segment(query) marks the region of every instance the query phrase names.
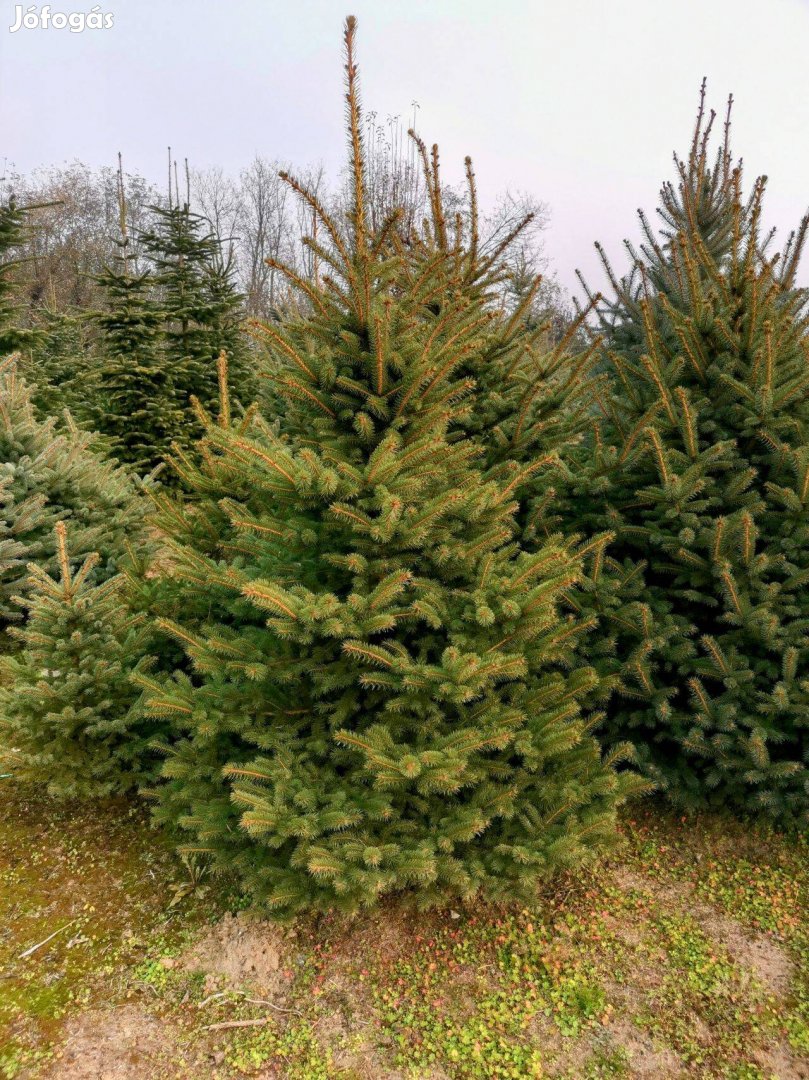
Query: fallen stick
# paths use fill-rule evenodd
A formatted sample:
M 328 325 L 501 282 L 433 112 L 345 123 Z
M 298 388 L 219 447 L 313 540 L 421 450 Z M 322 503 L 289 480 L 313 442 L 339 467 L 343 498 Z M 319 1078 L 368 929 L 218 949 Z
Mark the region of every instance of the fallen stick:
M 231 995 L 237 996 L 246 1003 L 267 1006 L 279 1012 L 286 1013 L 293 1013 L 297 1015 L 302 1015 L 298 1010 L 290 1008 L 285 1008 L 265 999 L 253 999 L 248 997 L 241 991 L 221 991 L 208 997 L 198 1004 L 197 1008 L 201 1009 L 205 1007 L 215 1000 L 220 1000 Z
M 205 1007 L 213 1001 L 226 996 L 230 991 L 221 991 L 211 995 L 198 1004 L 197 1008 L 201 1009 Z
M 43 940 L 29 948 L 19 955 L 18 959 L 26 959 L 50 941 L 59 934 L 77 922 L 79 918 L 76 918 L 55 931 Z
M 273 1018 L 268 1016 L 263 1018 L 228 1021 L 224 1021 L 208 1025 L 202 1030 L 219 1030 L 233 1028 L 241 1028 L 255 1026 L 261 1026 L 271 1022 Z

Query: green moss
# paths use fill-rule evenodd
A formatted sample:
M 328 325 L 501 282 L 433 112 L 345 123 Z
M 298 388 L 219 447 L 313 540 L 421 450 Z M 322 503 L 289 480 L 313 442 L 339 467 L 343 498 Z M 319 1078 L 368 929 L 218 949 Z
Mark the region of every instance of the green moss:
M 36 1051 L 57 1041 L 66 1017 L 97 1002 L 125 994 L 129 970 L 150 938 L 179 938 L 202 917 L 190 904 L 170 906 L 179 868 L 169 845 L 155 836 L 141 807 L 125 801 L 75 804 L 53 802 L 34 788 L 5 778 L 2 783 L 3 814 L 0 818 L 0 920 L 5 932 L 0 938 L 0 1061 L 11 1076 L 15 1058 L 29 1064 Z M 25 957 L 25 952 L 55 933 L 54 937 Z

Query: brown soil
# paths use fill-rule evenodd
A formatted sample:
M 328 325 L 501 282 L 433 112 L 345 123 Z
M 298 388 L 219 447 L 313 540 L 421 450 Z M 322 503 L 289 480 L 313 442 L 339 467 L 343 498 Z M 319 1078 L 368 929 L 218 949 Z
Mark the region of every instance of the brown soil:
M 284 938 L 283 932 L 271 923 L 253 920 L 242 914 L 236 916 L 228 914 L 177 960 L 176 965 L 186 971 L 205 971 L 208 978 L 207 986 L 216 983 L 220 989 L 256 991 L 282 1004 L 286 996 L 289 979 L 284 973 L 294 961 L 294 956 L 290 955 L 289 941 Z
M 127 1005 L 119 1008 L 83 1014 L 68 1023 L 64 1046 L 61 1056 L 46 1073 L 48 1080 L 143 1080 L 161 1073 L 168 1057 L 168 1049 L 173 1042 L 161 1020 L 151 1016 L 141 1006 Z
M 608 1029 L 613 1037 L 615 1045 L 623 1048 L 628 1056 L 633 1080 L 662 1080 L 666 1078 L 674 1079 L 687 1076 L 682 1063 L 671 1050 L 657 1047 L 650 1035 L 629 1022 L 621 1020 L 614 1020 L 608 1025 Z
M 29 1074 L 47 1080 L 207 1080 L 230 1076 L 216 1033 L 206 1031 L 206 1023 L 224 1018 L 216 1004 L 205 1004 L 198 1028 L 181 1027 L 158 1007 L 151 1013 L 148 998 L 144 1003 L 88 1011 L 67 1022 L 65 1041 L 47 1070 Z M 362 955 L 406 956 L 416 928 L 422 935 L 463 913 L 435 912 L 421 919 L 404 911 L 387 910 L 358 920 L 327 918 L 317 933 L 330 944 L 329 974 L 324 984 L 326 1010 L 314 1019 L 314 1031 L 320 1047 L 329 1053 L 333 1067 L 357 1080 L 405 1080 L 405 1074 L 387 1067 L 372 1024 L 373 1008 L 358 985 L 345 976 L 351 961 Z M 228 915 L 205 931 L 180 956 L 162 961 L 168 969 L 205 973 L 204 993 L 213 997 L 235 991 L 282 1013 L 295 1012 L 288 997 L 292 974 L 303 953 L 302 933 L 242 915 Z M 660 985 L 663 957 L 643 953 L 641 931 L 625 922 L 615 927 L 639 959 L 627 983 L 610 985 L 610 998 L 626 1006 L 581 1039 L 564 1039 L 551 1021 L 539 1021 L 533 1034 L 547 1062 L 549 1076 L 575 1077 L 582 1074 L 594 1050 L 624 1050 L 631 1080 L 676 1080 L 690 1076 L 688 1069 L 672 1050 L 663 1046 L 630 1019 Z M 767 935 L 750 932 L 697 898 L 688 884 L 665 883 L 622 867 L 614 871 L 621 889 L 645 892 L 666 908 L 691 914 L 709 937 L 723 946 L 734 961 L 776 997 L 787 994 L 793 969 L 787 954 Z M 782 1080 L 809 1080 L 809 1068 L 783 1042 L 753 1055 L 763 1074 Z M 278 1063 L 252 1074 L 260 1080 L 280 1080 L 286 1073 Z M 420 1080 L 447 1080 L 440 1070 L 421 1075 Z

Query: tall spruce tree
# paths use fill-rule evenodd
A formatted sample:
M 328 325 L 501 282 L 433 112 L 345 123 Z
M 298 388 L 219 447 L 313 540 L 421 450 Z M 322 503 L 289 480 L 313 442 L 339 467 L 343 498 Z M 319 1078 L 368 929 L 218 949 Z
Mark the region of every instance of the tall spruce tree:
M 642 239 L 639 247 L 627 240 L 624 245 L 631 266 L 625 277 L 619 279 L 600 243 L 596 247 L 611 287 L 611 295 L 593 297 L 580 273 L 579 278 L 592 307 L 597 307 L 601 331 L 606 335 L 611 349 L 638 359 L 645 350 L 645 319 L 642 303 L 653 306 L 658 332 L 666 335 L 669 349 L 677 348 L 677 331 L 668 321 L 664 297 L 675 304 L 684 284 L 671 288 L 676 271 L 671 253 L 684 245 L 691 251 L 692 272 L 702 276 L 704 269 L 696 247 L 706 250 L 716 265 L 722 264 L 730 255 L 734 240 L 733 159 L 730 147 L 732 95 L 728 101 L 722 138 L 711 161 L 709 152 L 716 118 L 714 111 L 706 112 L 706 82 L 703 78 L 696 122 L 687 160 L 674 156 L 677 181 L 663 182 L 656 215 L 658 228 L 643 210 L 638 210 L 638 223 Z
M 217 400 L 216 360 L 222 349 L 228 353 L 232 372 L 240 377 L 239 395 L 248 406 L 255 396 L 256 383 L 243 341 L 242 328 L 242 298 L 236 287 L 232 265 L 223 255 L 220 243 L 211 231 L 209 222 L 190 208 L 190 194 L 181 204 L 178 193 L 164 206 L 152 206 L 152 223 L 139 236 L 139 244 L 152 269 L 152 285 L 156 290 L 163 321 L 163 356 L 174 397 L 173 405 L 183 418 L 183 426 L 172 430 L 173 438 L 188 442 L 198 430 L 190 401 L 194 397 L 207 409 L 215 408 Z
M 412 892 L 423 905 L 453 897 L 529 895 L 538 879 L 558 867 L 580 863 L 613 839 L 615 809 L 637 782 L 600 755 L 577 704 L 598 680 L 590 667 L 569 668 L 580 625 L 558 607 L 581 573 L 567 548 L 550 540 L 529 554 L 516 545 L 516 494 L 528 470 L 510 469 L 508 482 L 488 476 L 477 441 L 465 436 L 456 421 L 474 407 L 474 382 L 463 369 L 490 317 L 477 300 L 462 293 L 435 318 L 431 302 L 443 283 L 443 255 L 428 261 L 414 280 L 407 259 L 389 249 L 397 215 L 375 230 L 369 228 L 354 48 L 355 22 L 349 18 L 345 34 L 352 202 L 346 228 L 331 218 L 314 195 L 290 181 L 320 220 L 329 242 L 316 245 L 329 277 L 314 284 L 288 274 L 307 299 L 308 313 L 265 327 L 271 370 L 287 401 L 282 433 L 256 413 L 233 421 L 224 384 L 218 423 L 209 422 L 199 455 L 177 454 L 176 465 L 194 498 L 180 505 L 163 496 L 159 525 L 171 538 L 174 604 L 160 624 L 185 650 L 186 667 L 170 679 L 144 679 L 146 707 L 157 717 L 171 719 L 183 736 L 166 751 L 157 815 L 187 831 L 189 848 L 209 853 L 216 867 L 235 871 L 249 890 L 283 915 L 310 907 L 356 909 L 391 893 Z
M 601 309 L 614 385 L 588 490 L 580 491 L 590 526 L 614 531 L 613 559 L 631 568 L 645 620 L 644 635 L 635 638 L 642 664 L 624 664 L 625 696 L 615 697 L 606 735 L 634 739 L 648 770 L 679 805 L 728 807 L 785 821 L 809 819 L 809 660 L 805 595 L 808 567 L 805 542 L 809 493 L 809 320 L 806 291 L 795 288 L 795 276 L 807 226 L 806 218 L 782 252 L 770 253 L 771 235 L 761 229 L 764 177 L 757 180 L 749 197 L 743 196 L 741 165 L 733 166 L 729 148 L 729 116 L 722 145 L 714 160 L 709 153 L 712 121 L 701 105 L 689 157 L 677 162 L 679 183 L 663 187 L 659 237 L 643 219 L 646 242 L 634 256 L 634 273 L 619 282 L 608 268 L 616 295 Z
M 130 678 L 148 651 L 144 616 L 132 614 L 127 605 L 120 575 L 94 585 L 91 580 L 99 556 L 90 553 L 76 570 L 71 569 L 65 521 L 58 522 L 55 529 L 55 545 L 60 575 L 55 578 L 36 564 L 30 564 L 26 596 L 18 601 L 26 613 L 23 627 L 11 629 L 21 649 L 0 664 L 0 732 L 3 737 L 3 759 L 15 774 L 39 782 L 50 794 L 59 797 L 97 797 L 128 790 L 142 784 L 155 760 L 148 746 L 156 727 L 136 709 L 138 693 Z
M 475 383 L 474 408 L 458 413 L 453 422 L 480 445 L 487 466 L 508 482 L 515 471 L 531 466 L 530 477 L 521 482 L 518 516 L 524 538 L 535 535 L 550 536 L 554 523 L 555 480 L 565 468 L 567 457 L 590 426 L 602 381 L 594 373 L 599 348 L 597 341 L 576 349 L 587 312 L 574 319 L 558 341 L 551 341 L 551 322 L 536 319 L 534 305 L 543 283 L 541 274 L 526 279 L 523 267 L 510 265 L 510 250 L 533 219 L 530 213 L 521 219 L 495 245 L 484 251 L 481 244 L 477 188 L 471 159 L 466 158 L 467 202 L 462 213 L 451 205 L 457 202 L 457 192 L 448 199 L 441 183 L 437 145 L 429 153 L 421 138 L 411 131 L 421 157 L 430 214 L 420 235 L 403 237 L 397 248 L 408 256 L 408 278 L 414 282 L 427 266 L 433 279 L 441 284 L 431 293 L 429 311 L 438 322 L 461 303 L 478 307 L 482 314 L 475 347 L 463 359 L 461 372 Z M 517 302 L 505 304 L 517 294 Z
M 455 191 L 447 198 L 440 179 L 438 147 L 428 151 L 423 141 L 411 130 L 422 161 L 429 214 L 419 234 L 398 237 L 398 250 L 407 255 L 409 280 L 416 280 L 427 262 L 432 262 L 432 275 L 443 282 L 431 292 L 429 312 L 439 322 L 447 305 L 457 304 L 461 298 L 481 306 L 489 318 L 480 327 L 476 347 L 464 356 L 462 371 L 475 383 L 474 408 L 457 414 L 452 420 L 478 445 L 490 477 L 506 484 L 520 471 L 519 504 L 516 513 L 520 543 L 531 551 L 553 538 L 564 545 L 581 565 L 582 577 L 564 596 L 563 609 L 575 612 L 587 633 L 579 636 L 579 662 L 595 666 L 601 676 L 588 703 L 593 708 L 602 705 L 620 678 L 639 666 L 639 677 L 628 681 L 646 685 L 650 644 L 659 649 L 669 640 L 657 622 L 651 638 L 649 613 L 639 599 L 640 585 L 636 564 L 619 565 L 609 554 L 610 530 L 586 529 L 596 472 L 592 432 L 606 389 L 598 335 L 588 342 L 587 319 L 602 298 L 595 296 L 558 336 L 552 323 L 536 318 L 535 304 L 543 283 L 540 275 L 527 279 L 523 267 L 510 251 L 532 219 L 530 215 L 515 221 L 512 228 L 488 249 L 482 244 L 475 175 L 470 158 L 466 160 L 467 200 L 460 212 Z
M 161 463 L 173 439 L 181 433 L 187 423 L 187 403 L 180 400 L 184 393 L 175 388 L 177 371 L 168 356 L 164 338 L 166 317 L 159 299 L 153 272 L 139 266 L 128 227 L 123 172 L 119 157 L 118 196 L 120 235 L 116 240 L 118 254 L 113 265 L 106 267 L 97 279 L 107 298 L 106 310 L 93 314 L 92 319 L 100 330 L 102 355 L 97 370 L 100 408 L 96 409 L 95 427 L 112 438 L 116 456 L 141 471 L 152 470 Z

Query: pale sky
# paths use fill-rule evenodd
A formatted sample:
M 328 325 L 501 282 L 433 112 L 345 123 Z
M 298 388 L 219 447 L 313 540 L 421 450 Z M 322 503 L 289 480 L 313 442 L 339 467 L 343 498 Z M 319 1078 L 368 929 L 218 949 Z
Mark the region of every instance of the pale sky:
M 341 25 L 346 13 L 358 15 L 363 102 L 383 119 L 389 114 L 410 115 L 412 100 L 419 103 L 419 127 L 426 140 L 439 142 L 448 180 L 459 179 L 464 155 L 472 154 L 484 204 L 505 188 L 530 192 L 548 203 L 553 217 L 546 238 L 547 253 L 563 284 L 574 290 L 577 266 L 594 286 L 602 284 L 592 242 L 599 238 L 620 265 L 621 239 L 635 233 L 635 208 L 653 210 L 661 180 L 672 175 L 671 152 L 687 149 L 701 77 L 708 75 L 710 103 L 721 113 L 729 91 L 735 95 L 734 150 L 746 159 L 748 183 L 758 171 L 769 174 L 768 221 L 786 232 L 797 223 L 809 200 L 809 0 L 449 0 L 102 0 L 101 11 L 114 13 L 114 28 L 76 33 L 53 29 L 8 30 L 16 20 L 15 4 L 0 0 L 0 160 L 21 170 L 78 159 L 91 165 L 114 164 L 120 148 L 128 170 L 162 183 L 167 144 L 197 167 L 218 164 L 235 173 L 257 153 L 303 165 L 321 161 L 336 175 L 344 154 Z M 90 11 L 93 0 L 54 0 L 52 11 Z

